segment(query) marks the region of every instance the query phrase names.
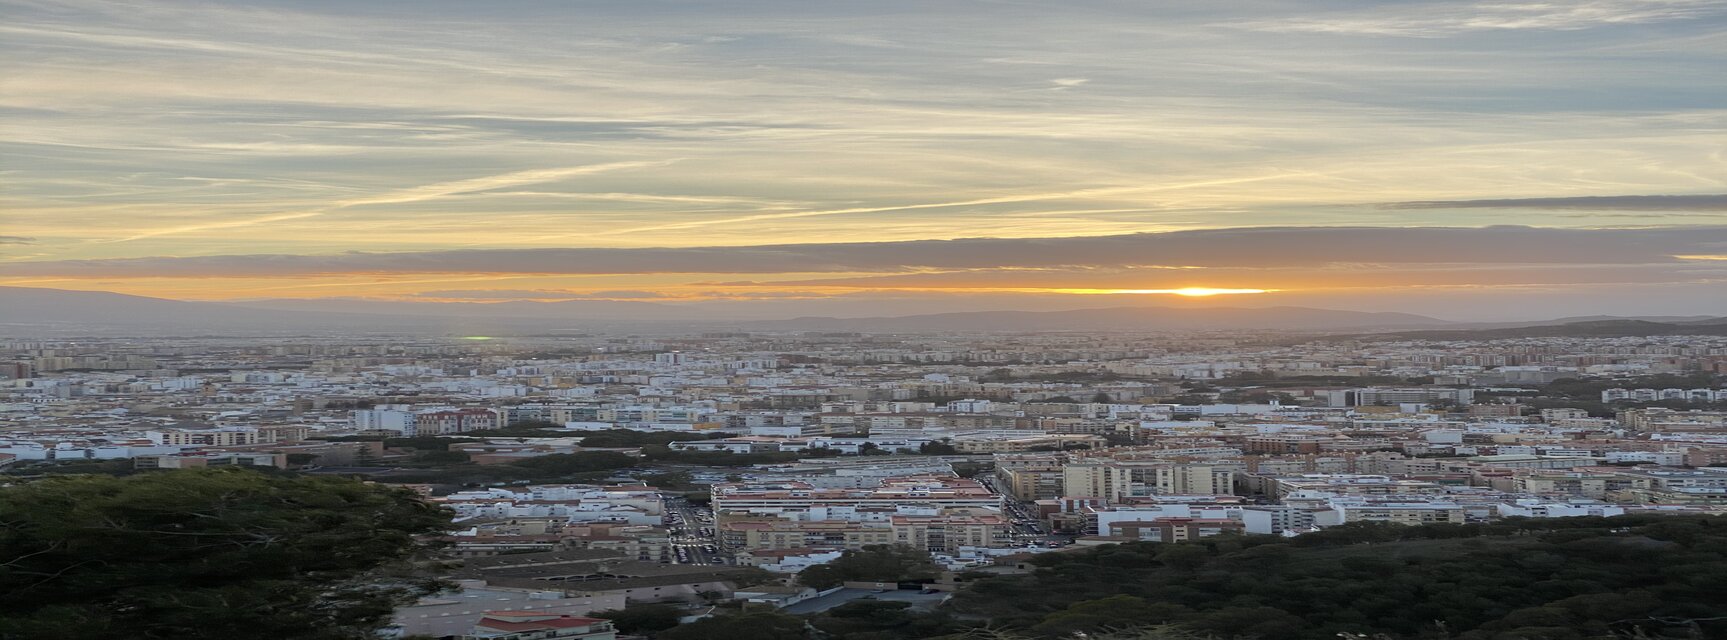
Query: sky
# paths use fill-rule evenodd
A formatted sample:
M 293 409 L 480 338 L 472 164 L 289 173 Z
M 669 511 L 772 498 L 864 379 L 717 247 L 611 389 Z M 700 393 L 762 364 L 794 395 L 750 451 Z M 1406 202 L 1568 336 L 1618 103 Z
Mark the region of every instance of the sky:
M 1143 305 L 1295 305 L 1409 311 L 1456 319 L 1516 319 L 1569 314 L 1727 314 L 1727 4 L 1716 0 L 1145 2 L 544 1 L 0 2 L 0 285 L 98 290 L 183 299 L 361 298 L 431 302 L 577 299 L 758 302 L 766 309 L 847 309 L 879 315 L 917 311 Z

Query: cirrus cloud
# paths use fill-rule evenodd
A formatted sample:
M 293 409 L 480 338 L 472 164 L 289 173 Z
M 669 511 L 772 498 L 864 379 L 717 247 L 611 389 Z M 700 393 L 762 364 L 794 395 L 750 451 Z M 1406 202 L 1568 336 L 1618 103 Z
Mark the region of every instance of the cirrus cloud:
M 1714 255 L 1727 255 L 1727 225 L 1680 228 L 1564 229 L 1493 226 L 1489 228 L 1240 228 L 1067 238 L 974 238 L 904 242 L 816 243 L 746 247 L 602 248 L 537 248 L 319 255 L 216 255 L 95 260 L 43 260 L 0 263 L 0 278 L 124 279 L 149 278 L 309 278 L 325 276 L 396 276 L 400 274 L 534 274 L 538 276 L 648 276 L 652 274 L 774 274 L 774 281 L 685 282 L 681 286 L 875 288 L 940 288 L 944 290 L 1023 288 L 1123 288 L 1129 290 L 1194 286 L 1242 286 L 1246 288 L 1386 288 L 1392 286 L 1521 285 L 1584 285 L 1590 283 L 1694 283 L 1727 279 Z M 415 298 L 536 298 L 654 298 L 654 290 L 448 290 L 414 293 Z M 787 279 L 788 274 L 835 274 L 839 278 Z
M 1682 256 L 1727 254 L 1727 226 L 1609 229 L 1565 229 L 1501 226 L 1476 228 L 1295 227 L 1216 229 L 1087 237 L 1005 238 L 744 246 L 740 247 L 491 249 L 321 255 L 231 255 L 16 262 L 0 264 L 0 277 L 146 278 L 292 277 L 326 275 L 431 273 L 626 274 L 895 273 L 932 270 L 1162 267 L 1172 269 L 1209 268 L 1318 268 L 1337 264 L 1564 265 L 1681 264 Z
M 1390 209 L 1458 209 L 1477 208 L 1500 209 L 1558 209 L 1636 211 L 1696 211 L 1701 212 L 1720 211 L 1727 212 L 1727 194 L 1706 194 L 1702 195 L 1644 195 L 1524 198 L 1420 201 L 1390 203 L 1380 206 Z

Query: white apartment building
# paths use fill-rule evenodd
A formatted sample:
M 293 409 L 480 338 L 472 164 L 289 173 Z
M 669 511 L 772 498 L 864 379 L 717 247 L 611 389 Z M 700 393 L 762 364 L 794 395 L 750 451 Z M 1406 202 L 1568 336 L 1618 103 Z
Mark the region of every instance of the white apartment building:
M 735 512 L 775 513 L 793 511 L 805 511 L 819 505 L 843 505 L 892 509 L 900 505 L 919 505 L 940 508 L 978 508 L 1002 510 L 1002 498 L 976 481 L 950 477 L 930 476 L 887 478 L 880 487 L 855 489 L 820 489 L 802 482 L 750 483 L 727 483 L 714 485 L 711 490 L 711 505 L 716 513 Z

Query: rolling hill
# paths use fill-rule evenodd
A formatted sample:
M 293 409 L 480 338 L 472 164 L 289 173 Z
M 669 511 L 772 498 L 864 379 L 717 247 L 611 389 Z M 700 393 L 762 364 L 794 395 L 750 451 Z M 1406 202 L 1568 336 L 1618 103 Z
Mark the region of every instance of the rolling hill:
M 1489 329 L 1408 331 L 1359 336 L 1352 338 L 1384 341 L 1411 340 L 1464 341 L 1551 337 L 1603 338 L 1624 337 L 1698 335 L 1719 336 L 1727 335 L 1727 318 L 1713 318 L 1704 320 L 1689 320 L 1682 322 L 1661 322 L 1633 319 L 1594 320 L 1556 324 Z
M 891 317 L 850 318 L 800 318 L 761 325 L 787 329 L 875 332 L 974 331 L 1138 331 L 1257 330 L 1320 331 L 1438 327 L 1454 324 L 1443 320 L 1411 314 L 1346 311 L 1295 307 L 1239 308 L 1114 307 L 1065 311 L 1034 312 L 1030 311 L 968 312 Z
M 804 317 L 760 320 L 765 313 L 783 313 L 796 307 L 775 306 L 753 312 L 736 300 L 718 304 L 599 300 L 479 303 L 406 302 L 353 299 L 277 300 L 230 303 L 185 301 L 103 292 L 0 286 L 0 335 L 182 335 L 203 333 L 273 335 L 315 332 L 362 333 L 500 334 L 587 330 L 657 332 L 720 328 L 734 330 L 899 333 L 941 332 L 1280 331 L 1304 333 L 1347 333 L 1362 339 L 1472 340 L 1548 336 L 1727 335 L 1727 318 L 1687 317 L 1664 321 L 1624 318 L 1494 324 L 1458 323 L 1415 314 L 1335 310 L 1300 307 L 1117 307 L 1052 311 L 976 311 L 880 317 Z

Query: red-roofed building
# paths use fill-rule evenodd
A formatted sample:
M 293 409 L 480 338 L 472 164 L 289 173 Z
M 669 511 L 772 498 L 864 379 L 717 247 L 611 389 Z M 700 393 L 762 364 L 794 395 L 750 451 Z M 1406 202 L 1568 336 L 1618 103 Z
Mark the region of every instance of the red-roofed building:
M 462 640 L 616 640 L 617 633 L 611 621 L 602 619 L 569 615 L 508 611 L 492 611 L 487 613 Z

